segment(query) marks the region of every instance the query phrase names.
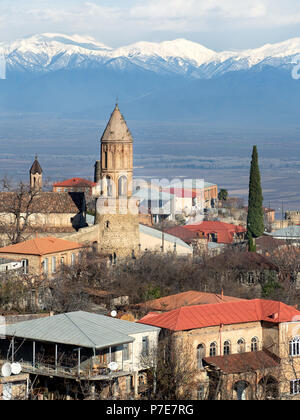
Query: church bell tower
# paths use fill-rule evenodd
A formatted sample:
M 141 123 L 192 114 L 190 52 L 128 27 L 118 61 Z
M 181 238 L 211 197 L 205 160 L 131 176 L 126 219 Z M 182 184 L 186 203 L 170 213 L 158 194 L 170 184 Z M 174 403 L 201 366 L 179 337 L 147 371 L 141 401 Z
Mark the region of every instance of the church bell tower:
M 42 169 L 38 161 L 37 155 L 31 167 L 30 172 L 30 187 L 31 191 L 41 191 L 42 189 Z
M 138 251 L 139 237 L 139 228 L 138 205 L 137 200 L 132 197 L 133 167 L 133 140 L 124 118 L 119 109 L 118 103 L 115 108 L 101 138 L 100 153 L 100 159 L 98 175 L 100 186 L 100 197 L 97 202 L 96 222 L 99 226 L 100 237 L 99 239 L 100 251 L 106 254 L 122 257 L 133 255 Z

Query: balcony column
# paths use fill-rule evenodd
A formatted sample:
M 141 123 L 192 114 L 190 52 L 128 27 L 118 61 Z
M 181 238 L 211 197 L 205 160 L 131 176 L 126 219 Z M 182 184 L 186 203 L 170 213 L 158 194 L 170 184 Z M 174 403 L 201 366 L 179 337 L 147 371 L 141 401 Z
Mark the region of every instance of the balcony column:
M 33 362 L 32 362 L 33 364 L 33 368 L 35 368 L 36 356 L 36 343 L 37 342 L 33 341 L 33 358 L 32 356 Z
M 12 349 L 12 353 L 11 360 L 13 364 L 14 362 L 14 357 L 15 347 L 14 343 L 15 344 L 14 338 L 13 336 L 11 342 Z
M 57 368 L 58 354 L 58 347 L 56 343 L 55 346 L 55 370 L 57 373 Z
M 81 352 L 80 350 L 82 349 L 78 348 L 78 376 L 80 376 L 80 372 L 81 358 Z

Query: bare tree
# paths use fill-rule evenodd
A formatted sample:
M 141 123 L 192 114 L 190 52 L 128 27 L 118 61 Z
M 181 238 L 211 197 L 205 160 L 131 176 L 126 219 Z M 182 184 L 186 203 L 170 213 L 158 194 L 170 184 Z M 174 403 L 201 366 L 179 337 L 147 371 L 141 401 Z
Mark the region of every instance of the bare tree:
M 159 342 L 158 348 L 149 353 L 141 356 L 141 365 L 147 370 L 148 378 L 148 382 L 150 398 L 158 400 L 185 400 L 194 399 L 197 387 L 196 376 L 198 372 L 195 361 L 192 356 L 194 354 L 193 349 L 189 342 L 183 341 L 181 337 L 176 337 L 172 332 L 164 331 L 163 336 Z
M 39 194 L 39 191 L 31 190 L 30 187 L 22 182 L 21 181 L 15 189 L 7 178 L 5 178 L 0 181 L 2 192 L 6 194 L 1 198 L 6 201 L 1 205 L 4 206 L 4 211 L 2 211 L 2 218 L 0 215 L 0 228 L 7 236 L 10 243 L 13 244 L 19 243 L 25 239 L 25 234 L 28 229 L 35 230 L 31 224 L 31 216 L 35 213 L 37 213 L 37 209 L 34 205 L 35 199 Z

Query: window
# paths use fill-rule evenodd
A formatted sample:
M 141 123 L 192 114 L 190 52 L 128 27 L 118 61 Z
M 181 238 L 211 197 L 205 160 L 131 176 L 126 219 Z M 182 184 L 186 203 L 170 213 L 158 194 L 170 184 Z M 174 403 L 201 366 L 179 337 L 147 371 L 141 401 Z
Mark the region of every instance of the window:
M 227 339 L 224 343 L 223 350 L 223 354 L 225 355 L 229 355 L 231 352 L 230 340 L 229 342 Z
M 125 176 L 121 176 L 118 181 L 118 186 L 119 196 L 126 196 L 127 194 L 127 178 Z
M 203 367 L 203 363 L 202 361 L 205 356 L 205 346 L 203 344 L 199 344 L 197 347 L 197 367 L 200 369 L 204 368 Z
M 240 338 L 237 342 L 237 351 L 238 353 L 242 353 L 245 352 L 245 340 L 242 338 Z
M 77 254 L 73 253 L 71 255 L 71 265 L 74 266 L 76 262 L 76 255 Z
M 257 337 L 253 337 L 251 340 L 251 351 L 257 351 L 258 349 L 258 339 Z
M 214 342 L 210 344 L 210 357 L 213 357 L 217 355 L 217 344 Z
M 56 257 L 52 257 L 52 274 L 56 273 Z
M 147 337 L 143 337 L 142 340 L 142 353 L 144 356 L 148 356 L 149 354 L 149 338 Z
M 123 344 L 123 360 L 129 360 L 130 356 L 129 351 L 129 343 L 125 343 L 127 344 Z
M 289 355 L 292 356 L 299 356 L 300 354 L 300 338 L 298 337 L 294 337 L 289 343 Z
M 197 400 L 204 400 L 204 386 L 202 385 L 200 385 L 197 390 Z
M 299 394 L 300 392 L 300 380 L 298 379 L 296 380 L 294 380 L 290 381 L 290 394 L 292 395 Z
M 29 264 L 28 259 L 24 259 L 23 261 L 22 259 L 22 266 L 24 274 L 28 274 L 28 266 Z
M 45 258 L 42 264 L 43 264 L 43 270 L 44 274 L 48 274 L 49 265 L 48 262 L 48 258 Z

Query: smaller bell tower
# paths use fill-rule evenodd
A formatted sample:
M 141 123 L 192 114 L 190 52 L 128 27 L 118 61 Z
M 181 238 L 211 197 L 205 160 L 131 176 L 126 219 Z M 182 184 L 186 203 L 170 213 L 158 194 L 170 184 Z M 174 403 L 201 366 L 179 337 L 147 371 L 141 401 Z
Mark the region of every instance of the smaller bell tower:
M 31 167 L 30 172 L 30 187 L 31 191 L 41 191 L 42 189 L 42 175 L 43 171 L 38 161 L 37 155 Z

